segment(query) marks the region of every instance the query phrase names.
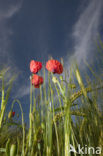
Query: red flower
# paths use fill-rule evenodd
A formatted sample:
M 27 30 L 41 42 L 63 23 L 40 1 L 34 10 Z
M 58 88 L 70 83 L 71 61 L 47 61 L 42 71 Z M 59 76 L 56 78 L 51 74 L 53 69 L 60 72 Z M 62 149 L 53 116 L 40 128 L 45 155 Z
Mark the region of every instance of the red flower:
M 32 76 L 31 82 L 33 86 L 34 85 L 35 88 L 39 88 L 42 83 L 43 85 L 43 78 L 42 77 L 35 74 Z
M 30 71 L 35 74 L 36 73 L 40 70 L 41 70 L 42 66 L 42 63 L 37 61 L 31 60 L 30 65 Z
M 60 74 L 63 72 L 63 67 L 61 63 L 59 61 L 55 60 L 49 60 L 46 64 L 46 69 L 49 71 L 54 73 L 55 75 L 55 73 Z
M 15 115 L 15 112 L 12 112 L 12 117 L 16 116 Z
M 15 116 L 15 112 L 11 111 L 10 111 L 8 115 L 8 117 L 9 119 Z

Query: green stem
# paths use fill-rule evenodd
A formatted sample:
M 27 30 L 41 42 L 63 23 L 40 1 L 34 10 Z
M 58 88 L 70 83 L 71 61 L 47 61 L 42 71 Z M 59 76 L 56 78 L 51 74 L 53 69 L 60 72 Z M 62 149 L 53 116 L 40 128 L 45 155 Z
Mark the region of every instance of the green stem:
M 25 127 L 24 123 L 23 110 L 21 104 L 19 100 L 15 99 L 12 103 L 11 109 L 12 107 L 12 110 L 15 102 L 16 104 L 16 101 L 19 105 L 21 111 L 22 117 L 22 121 L 23 135 L 23 142 L 22 151 L 22 155 L 25 156 L 25 151 L 24 153 L 25 147 Z
M 29 146 L 31 149 L 32 143 L 32 120 L 31 116 L 32 110 L 32 85 L 30 81 L 30 107 L 29 118 L 30 122 L 29 133 Z

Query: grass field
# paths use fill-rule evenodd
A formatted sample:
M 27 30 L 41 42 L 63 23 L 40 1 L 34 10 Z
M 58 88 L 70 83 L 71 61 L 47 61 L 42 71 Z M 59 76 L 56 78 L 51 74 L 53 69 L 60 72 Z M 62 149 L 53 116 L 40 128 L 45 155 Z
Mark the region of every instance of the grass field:
M 5 83 L 5 76 L 8 71 L 8 69 L 1 70 L 0 75 L 1 82 L 0 93 L 1 106 L 0 111 L 0 155 L 3 156 L 68 156 L 87 155 L 91 156 L 96 155 L 103 155 L 103 108 L 102 104 L 103 100 L 103 95 L 102 91 L 103 86 L 102 73 L 98 74 L 88 65 L 88 69 L 92 75 L 92 79 L 87 73 L 80 73 L 77 65 L 71 66 L 69 76 L 67 71 L 64 68 L 64 72 L 63 76 L 57 76 L 52 74 L 48 72 L 48 77 L 45 73 L 45 68 L 41 73 L 44 78 L 44 82 L 39 89 L 34 88 L 30 82 L 30 99 L 29 122 L 29 128 L 25 127 L 23 112 L 22 101 L 16 100 L 15 98 L 11 105 L 11 110 L 8 111 L 12 114 L 7 115 L 5 111 L 10 97 L 10 93 L 12 88 L 13 83 L 15 83 L 15 77 L 12 77 L 9 81 Z M 18 104 L 20 108 L 22 116 L 21 120 L 21 124 L 16 121 L 12 116 L 13 105 Z M 37 95 L 37 90 L 40 92 Z M 81 77 L 85 74 L 84 78 Z

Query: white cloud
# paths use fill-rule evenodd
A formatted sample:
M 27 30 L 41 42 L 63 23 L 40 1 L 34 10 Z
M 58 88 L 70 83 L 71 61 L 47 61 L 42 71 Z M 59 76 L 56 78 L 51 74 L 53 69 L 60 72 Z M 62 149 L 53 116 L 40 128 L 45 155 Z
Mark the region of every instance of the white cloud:
M 23 1 L 18 1 L 20 2 L 13 0 L 15 1 L 10 1 L 12 0 L 8 1 L 4 0 L 5 1 L 0 1 L 0 20 L 4 20 L 4 19 L 12 17 L 20 8 L 21 6 L 21 2 Z
M 30 94 L 30 85 L 26 84 L 28 85 L 23 84 L 25 85 L 21 85 L 21 86 L 17 91 L 15 95 L 14 93 L 14 98 L 21 98 Z
M 11 19 L 12 18 L 14 14 L 18 12 L 21 6 L 22 2 L 22 0 L 19 1 L 19 2 L 15 0 L 11 1 L 12 0 L 8 1 L 5 0 L 1 1 L 0 2 L 0 65 L 5 66 L 3 65 L 7 65 L 5 64 L 9 65 L 7 64 L 11 65 L 13 64 L 11 49 L 12 44 L 10 38 L 10 37 L 13 33 L 12 29 L 9 27 L 8 26 L 9 19 Z
M 99 31 L 101 20 L 101 16 L 103 12 L 102 13 L 103 7 L 103 1 L 101 0 L 91 0 L 87 7 L 85 8 L 84 6 L 83 10 L 84 9 L 81 13 L 78 20 L 77 21 L 74 26 L 73 29 L 72 38 L 73 36 L 74 46 L 73 50 L 74 52 L 72 56 L 71 56 L 69 60 L 73 59 L 72 58 L 72 57 L 76 59 L 79 65 L 80 64 L 81 64 L 84 59 L 88 59 L 88 61 L 92 61 L 89 59 L 93 58 L 95 45 L 94 39 L 95 40 L 97 35 Z
M 74 52 L 72 56 L 68 58 L 70 60 L 75 57 L 79 64 L 81 63 L 83 59 L 87 59 L 85 58 L 95 55 L 93 54 L 94 44 L 94 40 L 96 36 L 99 31 L 99 26 L 101 21 L 100 21 L 102 13 L 103 7 L 103 1 L 101 0 L 90 0 L 90 2 L 86 8 L 84 6 L 83 10 L 84 9 L 81 13 L 77 21 L 73 27 L 73 31 L 72 35 L 74 42 L 74 46 L 73 50 Z M 25 86 L 21 86 L 21 87 L 18 91 L 16 95 L 18 96 L 16 97 L 22 97 L 28 95 L 30 92 L 30 86 L 28 85 L 23 85 Z M 67 63 L 66 67 L 68 64 L 69 61 L 64 61 Z M 65 59 L 67 60 L 67 56 Z
M 12 47 L 11 36 L 13 33 L 13 31 L 11 27 L 9 27 L 9 21 L 20 9 L 22 5 L 22 0 L 19 1 L 15 0 L 11 1 L 13 0 L 6 1 L 8 0 L 1 0 L 0 3 L 0 71 L 3 68 L 8 68 L 9 65 L 10 69 L 6 74 L 5 78 L 5 82 L 8 82 L 12 76 L 14 76 L 16 70 L 16 73 L 19 73 L 19 69 L 16 66 L 13 59 L 12 49 L 11 49 Z

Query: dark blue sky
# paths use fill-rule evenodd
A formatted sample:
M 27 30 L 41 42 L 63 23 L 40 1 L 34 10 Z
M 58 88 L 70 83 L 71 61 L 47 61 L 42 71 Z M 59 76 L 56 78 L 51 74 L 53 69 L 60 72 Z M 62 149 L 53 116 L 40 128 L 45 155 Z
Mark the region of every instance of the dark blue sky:
M 54 58 L 58 58 L 63 57 L 68 54 L 67 53 L 68 43 L 67 45 L 66 40 L 69 40 L 69 34 L 72 30 L 72 26 L 75 21 L 76 21 L 78 9 L 80 2 L 79 0 L 63 1 L 33 1 L 24 0 L 22 4 L 21 8 L 18 13 L 17 13 L 13 16 L 9 22 L 9 26 L 13 31 L 14 32 L 12 36 L 11 37 L 12 45 L 12 49 L 14 56 L 15 61 L 16 59 L 16 64 L 18 67 L 19 65 L 22 70 L 26 70 L 31 59 L 32 58 L 34 58 L 43 61 L 41 60 L 46 60 L 48 57 L 48 55 L 52 55 Z M 70 40 L 69 42 L 69 48 L 71 48 L 71 46 L 72 42 Z
M 17 73 L 20 73 L 15 83 L 15 91 L 13 90 L 14 97 L 20 98 L 22 103 L 24 107 L 25 113 L 29 110 L 26 109 L 29 108 L 29 100 L 27 100 L 29 96 L 29 78 L 30 74 L 29 67 L 30 60 L 33 59 L 41 61 L 44 63 L 46 62 L 49 56 L 51 56 L 55 59 L 61 60 L 59 59 L 63 56 L 66 68 L 69 68 L 68 62 L 71 62 L 72 58 L 73 57 L 77 59 L 78 63 L 81 63 L 82 60 L 85 59 L 92 62 L 94 59 L 95 53 L 95 49 L 94 40 L 96 39 L 97 35 L 102 29 L 102 23 L 101 17 L 103 17 L 103 1 L 101 0 L 57 0 L 18 0 L 20 1 L 14 0 L 1 0 L 0 3 L 0 65 L 7 65 L 11 67 L 11 73 L 8 74 L 12 75 L 13 74 L 12 70 Z

